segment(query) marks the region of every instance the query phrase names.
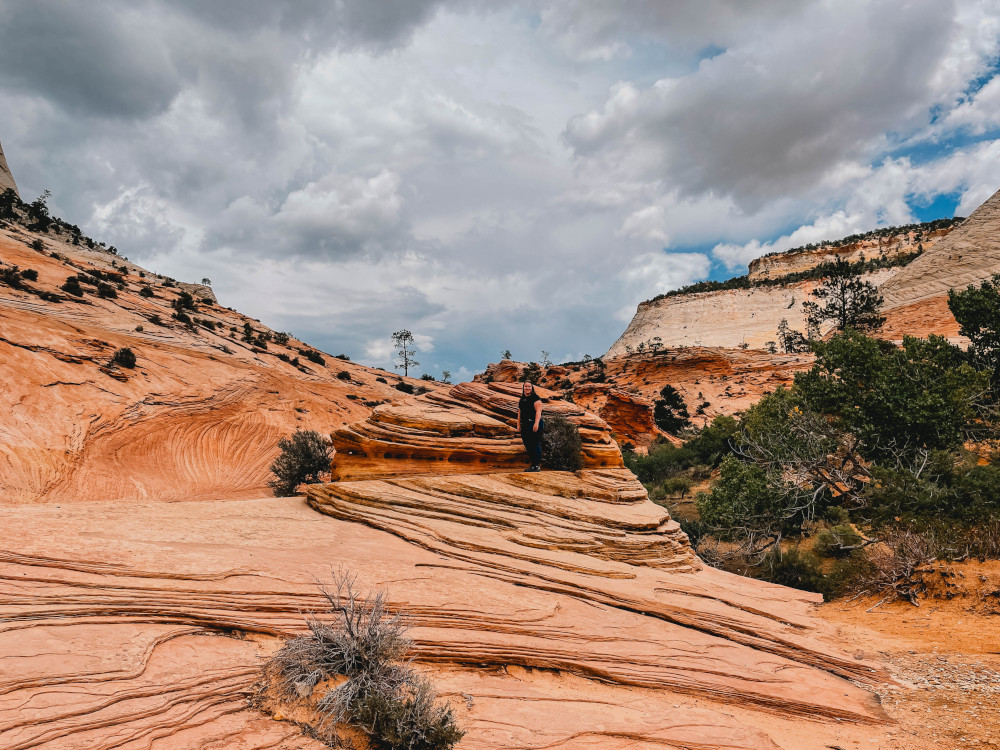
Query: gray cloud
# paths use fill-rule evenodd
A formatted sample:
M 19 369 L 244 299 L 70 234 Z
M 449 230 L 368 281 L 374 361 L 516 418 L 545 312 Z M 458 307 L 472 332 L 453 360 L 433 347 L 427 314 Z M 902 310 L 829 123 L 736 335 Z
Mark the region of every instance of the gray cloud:
M 906 196 L 935 194 L 924 182 L 963 192 L 965 203 L 986 190 L 1000 159 L 995 147 L 923 166 L 885 157 L 901 136 L 932 143 L 947 128 L 986 133 L 996 118 L 991 86 L 972 99 L 961 94 L 997 54 L 999 32 L 985 3 L 915 1 L 902 14 L 894 2 L 679 2 L 571 0 L 485 3 L 480 0 L 216 0 L 97 0 L 87 3 L 0 0 L 0 138 L 23 193 L 53 189 L 53 210 L 154 269 L 184 279 L 212 278 L 223 301 L 331 350 L 386 365 L 389 333 L 405 326 L 424 338 L 426 368 L 475 369 L 508 346 L 520 357 L 597 355 L 616 337 L 637 301 L 706 276 L 712 257 L 735 268 L 762 248 L 907 215 Z M 957 112 L 928 127 L 930 111 Z M 704 251 L 672 254 L 662 248 L 688 245 Z

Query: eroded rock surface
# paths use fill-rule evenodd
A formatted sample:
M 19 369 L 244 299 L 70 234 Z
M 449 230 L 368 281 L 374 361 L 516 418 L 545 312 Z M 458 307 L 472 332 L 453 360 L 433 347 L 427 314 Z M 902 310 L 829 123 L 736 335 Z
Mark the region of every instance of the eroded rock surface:
M 38 271 L 38 279 L 18 289 L 0 284 L 0 412 L 0 502 L 68 502 L 85 499 L 182 500 L 268 495 L 266 484 L 279 439 L 298 429 L 330 430 L 365 417 L 373 405 L 405 397 L 391 385 L 376 380 L 385 373 L 327 356 L 321 365 L 302 354 L 313 349 L 293 337 L 282 345 L 262 323 L 218 305 L 207 286 L 170 282 L 115 256 L 71 244 L 67 238 L 32 234 L 13 226 L 0 231 L 0 264 Z M 91 270 L 123 279 L 113 298 L 101 298 L 90 284 L 81 298 L 60 289 L 69 276 L 87 275 Z M 109 364 L 116 349 L 130 347 L 138 359 L 134 370 Z M 189 326 L 172 317 L 184 292 L 190 294 L 194 308 L 183 313 L 197 322 Z M 244 326 L 273 338 L 263 346 L 244 340 Z M 41 241 L 42 251 L 30 246 Z M 154 296 L 141 295 L 146 287 Z

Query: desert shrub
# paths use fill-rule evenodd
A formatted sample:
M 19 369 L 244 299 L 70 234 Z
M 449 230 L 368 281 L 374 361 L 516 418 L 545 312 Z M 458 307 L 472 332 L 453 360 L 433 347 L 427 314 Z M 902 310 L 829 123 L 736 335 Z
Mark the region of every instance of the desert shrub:
M 380 383 L 387 384 L 387 380 L 383 377 L 382 376 L 378 376 L 375 380 Z
M 276 344 L 283 346 L 287 345 L 289 341 L 290 337 L 288 333 L 282 332 L 275 332 L 273 337 Z
M 351 375 L 349 371 L 343 370 L 338 372 L 336 377 L 341 380 L 347 381 L 351 381 Z
M 163 322 L 159 315 L 154 314 L 154 315 L 149 316 L 148 321 L 153 324 L 158 326 L 162 326 Z
M 311 616 L 307 621 L 308 635 L 288 641 L 268 662 L 265 668 L 266 679 L 281 699 L 292 702 L 308 702 L 314 709 L 318 720 L 312 728 L 318 738 L 330 747 L 342 747 L 338 730 L 347 727 L 363 733 L 371 746 L 377 750 L 449 750 L 464 736 L 455 721 L 449 706 L 439 702 L 431 683 L 416 673 L 404 660 L 412 645 L 400 616 L 389 611 L 384 590 L 362 597 L 355 592 L 354 579 L 342 571 L 335 575 L 333 588 L 320 587 L 330 612 L 326 620 Z M 323 681 L 342 676 L 348 679 L 316 697 L 316 687 Z
M 325 361 L 318 351 L 312 350 L 304 349 L 299 351 L 306 359 L 316 364 L 323 366 L 325 365 Z
M 38 274 L 37 270 L 33 269 L 25 269 L 20 272 L 21 278 L 32 282 L 36 282 L 38 278 Z
M 853 527 L 847 524 L 841 524 L 822 531 L 818 534 L 813 549 L 816 554 L 827 557 L 839 557 L 847 555 L 863 543 L 863 539 Z
M 561 415 L 556 414 L 545 417 L 545 424 L 542 439 L 542 462 L 548 469 L 559 471 L 578 471 L 583 467 L 582 452 L 582 442 L 577 425 Z
M 767 554 L 758 568 L 757 577 L 779 584 L 802 590 L 821 593 L 826 589 L 827 585 L 819 560 L 814 554 L 802 552 L 795 548 L 785 550 L 775 547 Z
M 140 324 L 135 326 L 135 331 L 138 332 L 143 332 L 144 330 L 144 326 Z
M 4 284 L 13 288 L 18 289 L 22 287 L 22 274 L 17 265 L 0 269 L 0 283 Z
M 80 284 L 79 279 L 76 275 L 73 275 L 68 278 L 60 288 L 64 291 L 70 294 L 79 297 L 83 297 L 84 291 Z
M 345 354 L 341 353 L 342 354 L 335 355 L 334 358 L 344 361 L 351 361 L 349 356 Z
M 105 282 L 101 282 L 97 284 L 97 293 L 100 298 L 117 298 L 117 292 L 114 286 Z
M 179 311 L 188 310 L 196 310 L 196 305 L 193 296 L 188 292 L 182 290 L 177 298 L 171 303 L 174 308 Z
M 433 375 L 425 373 L 426 374 L 421 375 L 420 379 L 424 381 L 432 382 L 436 380 L 435 379 Z
M 173 313 L 172 317 L 182 324 L 189 325 L 193 325 L 193 321 L 187 314 L 183 312 L 178 311 Z
M 304 431 L 298 430 L 289 438 L 282 438 L 278 445 L 280 452 L 270 468 L 275 477 L 268 483 L 277 497 L 286 497 L 294 495 L 297 487 L 304 482 L 317 481 L 320 473 L 329 471 L 331 451 L 329 443 L 320 433 L 310 430 Z
M 411 385 L 403 381 L 401 381 L 395 384 L 395 389 L 408 394 L 414 394 L 415 390 L 414 386 Z
M 694 486 L 694 482 L 689 477 L 672 477 L 664 481 L 661 486 L 667 496 L 675 496 L 679 495 L 682 498 L 688 494 Z
M 110 360 L 111 364 L 116 366 L 130 369 L 134 368 L 136 364 L 136 356 L 133 350 L 127 346 L 116 350 Z
M 146 298 L 150 298 L 155 297 L 155 294 L 150 286 L 144 284 L 139 291 L 139 295 Z
M 542 376 L 541 366 L 536 362 L 531 362 L 526 367 L 522 374 L 521 379 L 522 382 L 529 382 L 535 385 L 537 385 Z

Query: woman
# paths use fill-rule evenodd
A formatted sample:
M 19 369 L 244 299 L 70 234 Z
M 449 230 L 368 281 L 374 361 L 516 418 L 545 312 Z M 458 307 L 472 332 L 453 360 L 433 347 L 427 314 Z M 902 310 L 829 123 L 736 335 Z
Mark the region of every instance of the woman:
M 542 418 L 542 401 L 530 382 L 523 382 L 522 396 L 519 400 L 517 427 L 531 463 L 530 467 L 525 471 L 532 472 L 537 472 L 541 470 L 541 442 L 543 425 Z

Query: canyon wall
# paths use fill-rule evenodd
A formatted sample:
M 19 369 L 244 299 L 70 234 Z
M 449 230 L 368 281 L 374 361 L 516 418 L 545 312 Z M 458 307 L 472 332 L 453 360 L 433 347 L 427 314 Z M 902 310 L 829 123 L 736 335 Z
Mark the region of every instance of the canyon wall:
M 658 336 L 663 347 L 738 347 L 745 343 L 750 348 L 763 348 L 767 342 L 777 340 L 776 331 L 782 319 L 786 319 L 792 328 L 801 331 L 805 331 L 805 315 L 802 304 L 810 300 L 810 293 L 820 281 L 804 281 L 787 285 L 762 286 L 748 289 L 735 289 L 671 296 L 640 303 L 637 312 L 624 332 L 605 354 L 605 359 L 627 355 L 629 346 L 635 351 L 640 344 L 646 344 Z M 868 280 L 879 285 L 898 272 L 899 268 L 889 268 L 864 276 Z

